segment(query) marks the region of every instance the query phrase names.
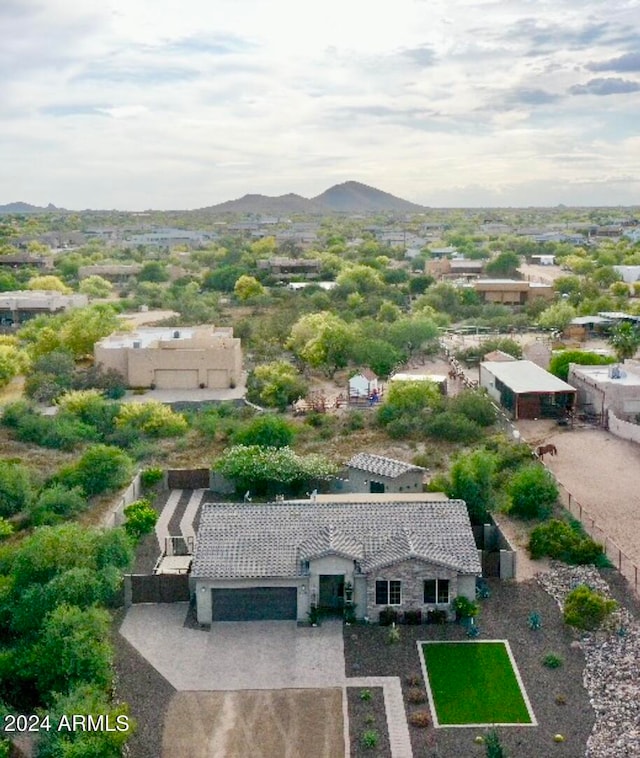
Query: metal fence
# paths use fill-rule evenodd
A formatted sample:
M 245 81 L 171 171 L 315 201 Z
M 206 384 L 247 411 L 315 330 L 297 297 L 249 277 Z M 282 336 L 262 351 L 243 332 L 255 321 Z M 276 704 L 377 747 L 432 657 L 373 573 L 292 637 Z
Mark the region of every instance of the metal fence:
M 603 545 L 604 552 L 612 563 L 627 580 L 636 594 L 640 597 L 639 576 L 638 566 L 632 560 L 613 539 L 609 537 L 602 527 L 597 524 L 596 520 L 588 510 L 566 489 L 549 468 L 544 466 L 554 478 L 560 493 L 560 500 L 569 513 L 580 521 L 587 534 L 593 539 Z

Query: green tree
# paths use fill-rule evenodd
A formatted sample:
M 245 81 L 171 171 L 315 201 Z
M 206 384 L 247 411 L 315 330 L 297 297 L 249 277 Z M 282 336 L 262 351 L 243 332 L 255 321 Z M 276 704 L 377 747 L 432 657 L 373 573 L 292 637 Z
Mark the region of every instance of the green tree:
M 54 275 L 42 275 L 33 277 L 30 279 L 27 285 L 28 289 L 33 290 L 55 291 L 65 294 L 69 294 L 71 290 L 61 279 Z
M 56 693 L 68 693 L 80 684 L 92 684 L 106 690 L 112 678 L 111 666 L 112 652 L 108 642 L 110 619 L 108 612 L 98 608 L 80 608 L 64 604 L 55 608 L 47 617 L 37 642 L 33 647 L 31 658 L 35 682 L 41 697 L 47 703 L 52 702 Z
M 117 447 L 99 444 L 89 447 L 79 460 L 73 469 L 67 475 L 73 484 L 80 485 L 87 495 L 93 495 L 115 490 L 125 485 L 131 477 L 133 469 L 133 463 L 130 457 Z
M 279 448 L 290 446 L 293 442 L 296 430 L 286 420 L 271 414 L 263 414 L 254 419 L 235 433 L 232 438 L 234 444 L 247 446 L 254 445 Z
M 4 344 L 0 342 L 0 388 L 5 386 L 17 375 L 23 372 L 28 364 L 26 356 L 16 345 L 8 344 Z
M 399 364 L 406 359 L 406 354 L 399 350 L 386 340 L 373 338 L 369 339 L 355 340 L 351 357 L 356 364 L 369 367 L 378 376 L 382 378 L 387 378 Z
M 105 298 L 109 296 L 113 289 L 113 285 L 109 281 L 98 275 L 92 275 L 81 281 L 79 285 L 79 292 L 90 297 L 101 298 Z
M 158 261 L 146 261 L 137 276 L 137 280 L 140 282 L 147 282 L 158 283 L 168 281 L 169 275 L 164 264 Z
M 29 506 L 28 511 L 31 522 L 37 526 L 56 523 L 62 520 L 76 515 L 86 509 L 88 505 L 87 501 L 81 489 L 77 487 L 71 489 L 59 484 L 54 484 L 40 492 L 34 502 Z
M 520 264 L 520 257 L 515 253 L 511 251 L 505 251 L 500 253 L 494 258 L 486 264 L 485 271 L 487 275 L 497 277 L 504 277 L 509 278 L 517 275 Z
M 6 517 L 11 516 L 25 509 L 30 503 L 33 493 L 29 469 L 18 463 L 6 460 L 0 460 L 0 517 Z
M 582 365 L 606 365 L 614 363 L 615 359 L 610 356 L 603 356 L 597 353 L 586 351 L 563 350 L 553 354 L 549 366 L 549 371 L 564 381 L 568 380 L 569 365 L 572 363 Z
M 629 322 L 623 322 L 615 327 L 612 331 L 608 341 L 614 349 L 619 360 L 622 361 L 629 358 L 633 358 L 635 354 L 640 346 L 640 330 Z
M 560 302 L 551 305 L 544 310 L 538 318 L 538 324 L 541 328 L 546 329 L 564 330 L 577 315 L 575 308 L 567 302 Z
M 451 399 L 448 405 L 448 409 L 456 413 L 462 414 L 482 427 L 488 427 L 494 424 L 497 418 L 497 411 L 489 395 L 483 390 L 464 390 Z
M 52 726 L 51 730 L 41 732 L 39 736 L 37 758 L 121 758 L 125 744 L 135 729 L 135 721 L 130 717 L 127 705 L 123 703 L 112 704 L 104 690 L 92 684 L 82 684 L 70 690 L 68 694 L 57 694 L 53 696 L 49 712 Z M 67 729 L 62 717 L 70 714 L 89 715 L 96 719 L 103 715 L 108 718 L 109 730 L 84 731 Z
M 153 508 L 149 499 L 141 499 L 132 503 L 124 509 L 125 520 L 124 527 L 127 534 L 137 542 L 145 535 L 151 533 L 154 529 L 158 519 L 158 514 Z
M 329 312 L 321 312 L 306 315 L 300 318 L 292 327 L 287 346 L 300 360 L 314 368 L 323 368 L 331 373 L 338 369 L 346 366 L 353 347 L 354 332 L 350 326 L 336 315 Z
M 292 403 L 300 397 L 304 397 L 308 391 L 308 385 L 292 365 L 283 361 L 275 361 L 257 366 L 250 372 L 247 383 L 248 394 L 249 400 L 264 406 L 277 408 L 283 411 Z
M 559 494 L 557 486 L 551 474 L 540 465 L 535 464 L 523 468 L 514 474 L 507 488 L 510 499 L 509 512 L 518 517 L 528 519 L 546 517 L 557 500 Z
M 236 280 L 234 287 L 234 293 L 240 301 L 245 302 L 249 300 L 260 296 L 264 294 L 265 290 L 263 286 L 255 277 L 243 274 Z
M 450 471 L 450 483 L 447 489 L 447 495 L 452 498 L 465 500 L 472 524 L 484 524 L 492 507 L 494 498 L 493 478 L 496 467 L 496 456 L 482 448 L 467 454 L 461 455 L 454 461 Z

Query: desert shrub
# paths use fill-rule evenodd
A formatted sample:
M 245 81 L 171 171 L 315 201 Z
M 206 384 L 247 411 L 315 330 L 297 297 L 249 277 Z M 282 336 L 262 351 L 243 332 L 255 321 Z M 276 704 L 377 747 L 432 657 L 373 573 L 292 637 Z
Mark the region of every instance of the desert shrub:
M 354 410 L 348 413 L 343 422 L 343 429 L 345 433 L 362 430 L 366 425 L 366 420 L 362 411 Z
M 473 421 L 482 427 L 488 427 L 495 423 L 497 417 L 497 413 L 493 403 L 487 393 L 483 390 L 465 390 L 458 395 L 452 398 L 449 403 L 449 409 L 455 413 L 461 414 Z
M 19 463 L 7 460 L 0 460 L 0 517 L 6 517 L 11 516 L 25 509 L 30 502 L 33 494 L 30 470 Z
M 244 445 L 256 445 L 279 448 L 291 445 L 294 439 L 295 433 L 294 427 L 284 419 L 276 415 L 270 414 L 263 414 L 254 419 L 246 425 L 237 430 L 232 437 L 233 444 Z
M 430 717 L 430 713 L 426 710 L 418 710 L 413 712 L 409 715 L 408 720 L 410 725 L 416 728 L 426 728 L 431 724 Z
M 56 478 L 58 482 L 70 487 L 80 486 L 88 496 L 117 489 L 125 484 L 132 477 L 133 463 L 130 457 L 121 450 L 115 447 L 104 445 L 94 445 L 86 451 L 74 466 L 70 466 L 60 471 Z
M 498 734 L 495 729 L 491 729 L 487 734 L 485 738 L 485 752 L 486 758 L 506 758 L 506 754 L 502 745 Z
M 360 742 L 363 748 L 368 749 L 374 749 L 378 746 L 379 742 L 379 735 L 377 731 L 373 730 L 367 730 L 363 732 Z
M 561 667 L 563 665 L 563 661 L 562 657 L 554 653 L 550 653 L 545 655 L 543 659 L 543 665 L 549 668 L 553 669 Z
M 422 683 L 422 676 L 415 674 L 410 675 L 406 676 L 405 680 L 406 684 L 410 687 L 419 687 Z
M 521 469 L 514 474 L 507 487 L 510 500 L 509 512 L 518 517 L 527 519 L 547 517 L 550 512 L 551 508 L 558 498 L 558 489 L 552 475 L 540 465 L 530 465 Z
M 478 440 L 482 435 L 481 427 L 477 423 L 461 413 L 448 410 L 433 416 L 426 424 L 426 432 L 432 437 L 452 442 L 460 442 L 469 443 Z
M 420 625 L 422 622 L 422 613 L 420 609 L 406 610 L 403 615 L 403 620 L 405 624 L 410 625 Z
M 407 701 L 412 704 L 421 704 L 427 701 L 426 694 L 423 689 L 417 688 L 412 688 L 407 691 L 406 696 Z
M 31 412 L 30 404 L 25 401 L 20 400 L 8 404 L 4 407 L 1 421 L 2 425 L 8 428 L 17 428 L 22 418 L 26 415 Z
M 141 471 L 140 477 L 142 488 L 145 490 L 149 490 L 164 480 L 164 470 L 160 467 L 151 467 Z
M 478 604 L 459 594 L 452 602 L 452 607 L 458 620 L 468 619 L 476 617 L 478 613 Z
M 616 601 L 607 598 L 585 585 L 580 585 L 570 592 L 566 598 L 563 615 L 565 623 L 576 628 L 584 630 L 593 630 L 599 627 L 608 615 L 614 611 L 617 606 Z
M 136 501 L 124 508 L 125 521 L 124 528 L 128 535 L 138 542 L 145 534 L 152 532 L 158 519 L 158 514 L 153 508 L 149 500 L 143 498 Z
M 432 624 L 444 624 L 447 620 L 447 612 L 443 610 L 439 609 L 432 609 L 427 611 L 427 623 Z
M 81 489 L 76 487 L 70 489 L 60 484 L 55 484 L 41 491 L 36 499 L 28 509 L 30 521 L 35 525 L 53 524 L 82 512 L 87 506 L 87 501 Z
M 379 616 L 379 624 L 382 626 L 390 626 L 398 622 L 398 611 L 390 607 L 386 607 L 380 611 Z
M 367 689 L 362 689 L 359 694 L 359 697 L 361 701 L 365 702 L 369 702 L 372 698 L 372 694 L 371 690 Z
M 587 536 L 582 534 L 581 530 L 561 520 L 553 519 L 536 527 L 531 533 L 528 547 L 531 557 L 535 559 L 546 556 L 563 561 L 570 564 L 600 564 L 604 557 L 603 547 Z
M 389 645 L 393 645 L 399 643 L 401 638 L 400 628 L 396 625 L 392 624 L 388 629 L 386 636 L 386 643 Z
M 116 425 L 120 428 L 133 428 L 152 438 L 160 438 L 180 436 L 186 432 L 188 428 L 187 421 L 183 415 L 175 412 L 167 406 L 156 401 L 141 403 L 130 403 L 121 405 L 116 420 Z

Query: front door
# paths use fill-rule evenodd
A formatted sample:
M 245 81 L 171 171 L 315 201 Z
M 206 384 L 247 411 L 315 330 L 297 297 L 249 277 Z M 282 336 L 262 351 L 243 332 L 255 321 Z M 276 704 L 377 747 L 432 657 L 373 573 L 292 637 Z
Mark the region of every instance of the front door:
M 329 611 L 341 611 L 344 605 L 344 575 L 320 575 L 319 580 L 319 607 L 324 610 Z

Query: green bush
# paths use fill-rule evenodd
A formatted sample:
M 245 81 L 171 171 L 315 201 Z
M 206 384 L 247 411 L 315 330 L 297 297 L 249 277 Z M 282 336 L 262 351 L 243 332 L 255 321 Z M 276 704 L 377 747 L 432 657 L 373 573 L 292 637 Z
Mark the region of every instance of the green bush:
M 6 517 L 11 516 L 25 509 L 31 500 L 33 493 L 29 469 L 18 463 L 6 460 L 0 460 L 0 517 Z
M 75 465 L 68 467 L 60 472 L 57 477 L 57 481 L 68 486 L 80 486 L 87 495 L 95 495 L 103 492 L 115 490 L 125 485 L 131 477 L 133 469 L 133 463 L 130 457 L 121 450 L 115 447 L 104 445 L 94 445 L 87 450 Z
M 367 730 L 362 733 L 361 739 L 361 744 L 363 748 L 368 749 L 374 749 L 378 746 L 379 742 L 379 735 L 377 731 L 373 730 Z
M 543 659 L 543 665 L 548 668 L 555 669 L 560 667 L 563 665 L 563 661 L 562 657 L 558 655 L 553 653 L 548 653 Z
M 482 435 L 481 427 L 474 421 L 462 414 L 452 411 L 444 411 L 433 416 L 426 424 L 426 430 L 429 435 L 435 438 L 453 442 L 460 442 L 469 443 L 478 440 Z
M 558 499 L 558 490 L 552 475 L 540 465 L 531 465 L 523 468 L 514 474 L 507 487 L 507 491 L 510 497 L 509 512 L 518 517 L 528 519 L 548 517 L 553 505 Z
M 138 542 L 144 535 L 152 532 L 158 519 L 158 514 L 153 508 L 149 500 L 145 499 L 141 499 L 132 503 L 128 506 L 124 508 L 125 521 L 124 528 L 128 535 Z
M 160 467 L 150 467 L 142 471 L 140 477 L 141 485 L 144 490 L 149 490 L 164 480 L 164 469 Z
M 129 403 L 121 405 L 116 420 L 116 426 L 120 428 L 133 428 L 152 438 L 160 438 L 180 436 L 187 432 L 188 426 L 185 416 L 175 412 L 167 406 L 157 401 L 150 401 L 143 403 Z
M 488 427 L 495 423 L 497 416 L 497 412 L 493 403 L 487 393 L 483 390 L 465 390 L 458 395 L 452 398 L 449 403 L 449 409 L 455 413 L 462 414 L 482 427 Z
M 478 604 L 459 594 L 452 602 L 452 607 L 456 614 L 456 618 L 460 620 L 473 618 L 477 616 L 478 612 Z
M 270 414 L 262 414 L 235 432 L 232 438 L 233 444 L 242 445 L 256 445 L 279 448 L 288 446 L 293 443 L 295 432 L 294 427 L 284 419 L 278 416 Z
M 30 520 L 35 525 L 53 524 L 77 514 L 86 509 L 88 504 L 81 488 L 75 487 L 70 489 L 60 484 L 54 484 L 40 492 L 37 498 L 28 509 Z
M 616 601 L 607 598 L 585 585 L 580 585 L 570 592 L 565 601 L 564 612 L 564 621 L 569 625 L 582 630 L 596 630 L 606 618 L 610 614 L 616 609 L 617 605 Z
M 587 564 L 602 564 L 604 557 L 603 547 L 587 536 L 583 536 L 581 530 L 570 525 L 563 521 L 553 519 L 534 528 L 531 533 L 528 547 L 531 558 L 536 559 L 546 556 L 576 565 Z

